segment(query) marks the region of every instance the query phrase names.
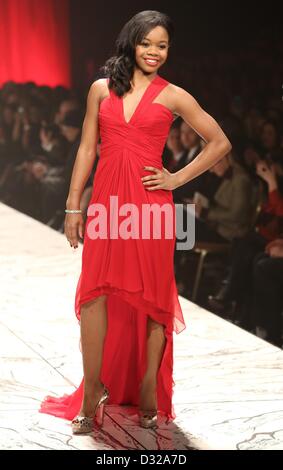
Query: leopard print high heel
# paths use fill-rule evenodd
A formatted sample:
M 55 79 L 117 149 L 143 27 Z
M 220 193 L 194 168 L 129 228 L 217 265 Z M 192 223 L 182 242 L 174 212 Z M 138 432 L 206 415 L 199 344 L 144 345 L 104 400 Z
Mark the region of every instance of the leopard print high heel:
M 157 410 L 139 410 L 139 420 L 141 427 L 146 428 L 154 428 L 158 426 L 157 423 Z
M 95 423 L 97 423 L 99 427 L 103 427 L 104 417 L 104 408 L 109 398 L 109 392 L 107 388 L 103 384 L 104 390 L 102 396 L 96 405 L 94 413 L 94 416 L 89 417 L 87 416 L 79 415 L 74 418 L 71 423 L 72 429 L 73 434 L 82 434 L 92 432 L 94 428 Z
M 142 407 L 140 401 L 138 414 L 139 416 L 139 422 L 141 427 L 146 428 L 152 428 L 157 427 L 158 423 L 157 417 L 158 419 L 157 409 L 153 409 L 147 410 Z M 142 384 L 141 382 L 139 388 L 139 392 L 141 395 Z M 156 390 L 155 392 L 155 397 L 156 395 Z

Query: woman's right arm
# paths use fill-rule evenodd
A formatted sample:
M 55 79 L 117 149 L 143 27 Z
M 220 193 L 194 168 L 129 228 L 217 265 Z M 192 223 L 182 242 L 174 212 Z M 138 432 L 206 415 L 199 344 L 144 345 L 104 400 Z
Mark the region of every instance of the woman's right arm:
M 102 86 L 102 80 L 98 79 L 90 87 L 87 98 L 87 102 L 86 111 L 82 127 L 81 140 L 73 167 L 69 190 L 66 205 L 66 209 L 80 209 L 80 202 L 83 191 L 92 169 L 96 156 L 96 149 L 99 135 L 98 120 L 98 115 Z M 78 235 L 83 239 L 83 219 L 82 214 L 71 213 L 67 213 L 65 219 L 64 227 L 66 236 L 72 247 L 77 248 L 78 244 Z

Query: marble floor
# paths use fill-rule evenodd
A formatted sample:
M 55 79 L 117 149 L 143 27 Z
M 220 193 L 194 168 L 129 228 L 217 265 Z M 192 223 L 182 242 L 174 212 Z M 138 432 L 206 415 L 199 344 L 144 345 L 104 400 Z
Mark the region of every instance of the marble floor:
M 82 245 L 76 250 L 71 249 L 63 235 L 25 215 L 0 203 L 1 233 L 0 254 L 1 258 L 0 281 L 1 295 L 0 324 L 0 350 L 1 360 L 0 449 L 61 449 L 140 450 L 231 449 L 249 450 L 256 449 L 283 449 L 283 351 L 277 348 L 185 299 L 180 297 L 187 327 L 180 335 L 174 335 L 174 379 L 176 383 L 174 394 L 174 403 L 177 416 L 174 422 L 168 425 L 161 421 L 158 430 L 144 430 L 137 425 L 137 415 L 128 413 L 126 407 L 107 406 L 104 429 L 89 435 L 73 436 L 69 421 L 38 412 L 39 405 L 46 394 L 61 395 L 73 391 L 73 387 L 80 383 L 82 374 L 81 355 L 79 348 L 79 327 L 73 311 L 74 292 L 80 271 Z

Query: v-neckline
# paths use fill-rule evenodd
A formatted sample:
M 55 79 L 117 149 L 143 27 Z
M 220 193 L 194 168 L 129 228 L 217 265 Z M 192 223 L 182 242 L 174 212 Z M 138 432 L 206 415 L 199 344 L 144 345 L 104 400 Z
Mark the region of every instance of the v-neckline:
M 122 95 L 121 99 L 121 107 L 122 117 L 126 125 L 130 125 L 130 124 L 132 121 L 145 97 L 145 96 L 153 84 L 157 79 L 159 77 L 157 73 L 153 80 L 148 84 L 141 97 L 132 115 L 129 120 L 130 121 L 126 121 L 124 110 L 124 99 Z

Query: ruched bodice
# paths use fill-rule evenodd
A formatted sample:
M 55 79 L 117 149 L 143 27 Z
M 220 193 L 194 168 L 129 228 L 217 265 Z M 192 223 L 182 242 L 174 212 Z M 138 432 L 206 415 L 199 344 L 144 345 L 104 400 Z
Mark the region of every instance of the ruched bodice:
M 119 149 L 122 155 L 125 150 L 133 151 L 132 163 L 138 165 L 155 165 L 160 168 L 162 167 L 162 154 L 173 119 L 173 113 L 161 103 L 153 103 L 154 100 L 168 83 L 166 80 L 157 75 L 153 81 L 149 84 L 128 123 L 125 120 L 123 109 L 123 98 L 117 96 L 110 88 L 108 97 L 104 98 L 100 106 L 99 115 L 99 123 L 101 140 L 100 157 L 101 159 L 109 157 L 108 150 L 112 148 Z

